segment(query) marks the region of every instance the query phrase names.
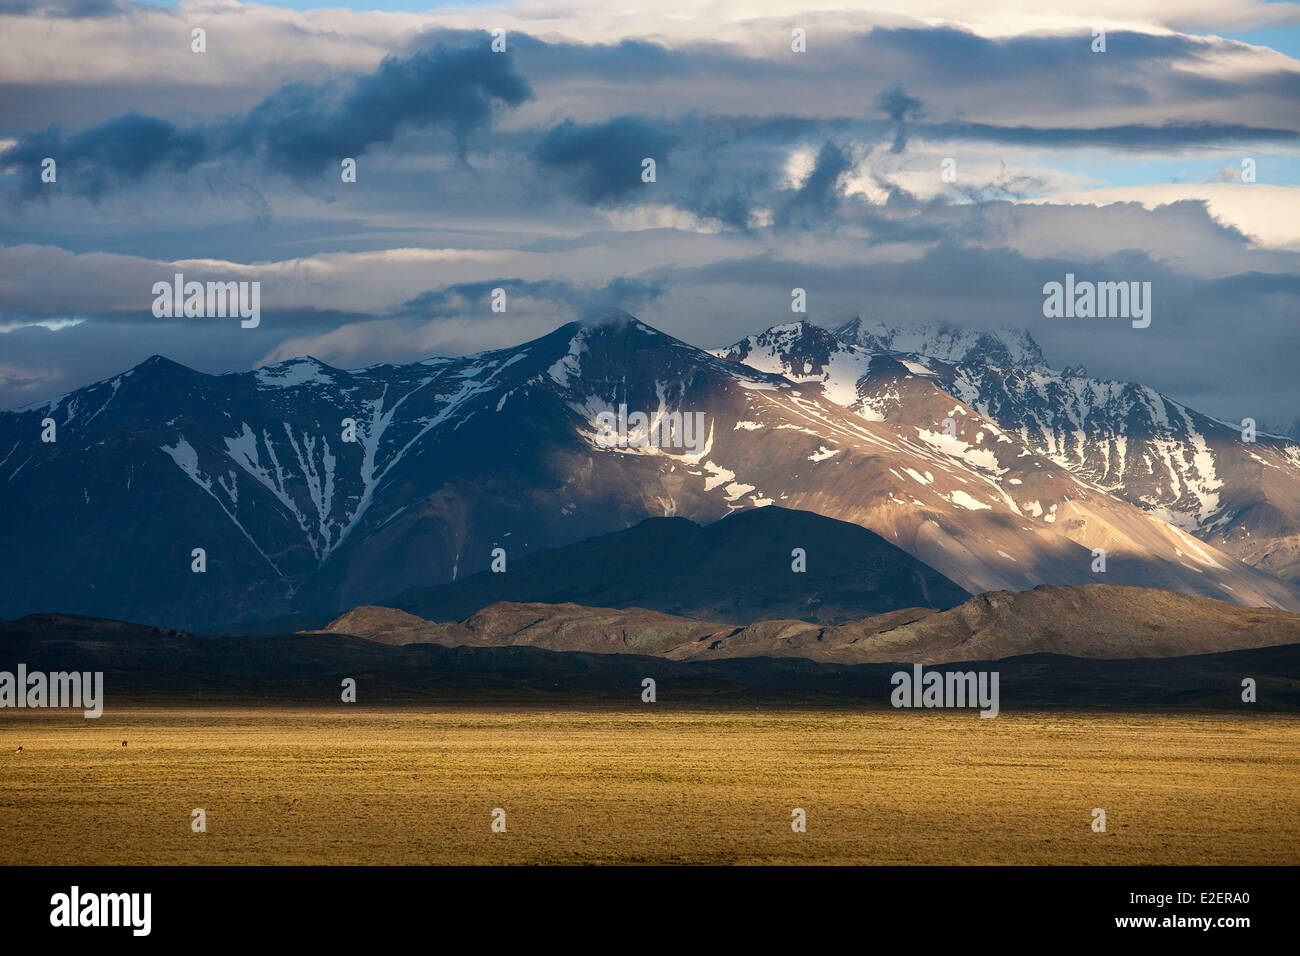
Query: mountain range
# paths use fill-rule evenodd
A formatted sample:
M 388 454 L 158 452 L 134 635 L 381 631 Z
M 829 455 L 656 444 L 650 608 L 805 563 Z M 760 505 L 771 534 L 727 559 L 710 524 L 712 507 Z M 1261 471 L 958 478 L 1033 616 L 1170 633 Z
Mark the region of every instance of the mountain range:
M 949 609 L 907 608 L 826 626 L 798 620 L 766 619 L 741 627 L 639 608 L 615 609 L 583 606 L 573 603 L 497 602 L 461 619 L 433 621 L 390 607 L 366 606 L 353 609 L 314 634 L 346 634 L 392 645 L 432 643 L 448 646 L 532 646 L 554 651 L 651 654 L 680 660 L 791 657 L 848 664 L 906 661 L 926 664 L 997 659 L 1039 653 L 1108 659 L 1163 658 L 1300 643 L 1300 615 L 1264 608 L 1247 608 L 1199 596 L 1105 584 L 1042 586 L 1023 592 L 988 591 Z
M 571 703 L 660 708 L 769 704 L 805 708 L 888 708 L 898 663 L 831 663 L 790 656 L 675 659 L 638 653 L 559 652 L 536 646 L 444 646 L 433 642 L 396 644 L 331 633 L 201 637 L 182 631 L 51 613 L 0 623 L 0 669 L 12 670 L 21 661 L 32 671 L 101 670 L 110 693 L 106 713 L 135 701 L 162 702 L 278 702 L 318 708 L 339 707 L 341 679 L 355 679 L 358 704 L 563 706 Z M 1178 657 L 1115 660 L 1032 653 L 996 661 L 1002 711 L 1077 708 L 1089 710 L 1300 711 L 1300 644 L 1294 644 Z M 1240 699 L 1243 674 L 1257 680 L 1258 702 L 1246 704 Z M 645 704 L 641 697 L 646 676 L 657 681 L 657 703 Z M 983 664 L 952 664 L 948 669 L 988 668 Z
M 920 601 L 937 609 L 966 593 L 1100 582 L 1197 594 L 1251 606 L 1300 610 L 1296 570 L 1300 446 L 1269 435 L 1247 444 L 1232 429 L 1141 386 L 1095 382 L 1078 371 L 1053 372 L 1027 334 L 882 329 L 851 322 L 834 333 L 807 323 L 780 326 L 714 352 L 688 345 L 623 313 L 607 313 L 521 345 L 467 356 L 343 371 L 306 357 L 242 373 L 206 375 L 156 356 L 112 379 L 0 416 L 0 617 L 55 610 L 193 630 L 296 614 L 331 615 L 486 571 L 502 553 L 510 575 L 527 569 L 529 555 L 630 529 L 649 518 L 684 518 L 699 525 L 772 504 L 872 531 L 872 548 L 900 548 L 899 581 L 945 582 L 946 597 Z M 866 609 L 859 594 L 837 610 L 833 579 L 813 588 L 822 533 L 802 546 L 781 535 L 733 543 L 754 564 L 785 575 L 795 546 L 806 549 L 808 592 L 776 599 L 770 611 L 821 625 Z M 705 582 L 728 563 L 728 550 L 698 551 L 686 533 L 661 556 L 680 567 L 681 608 L 726 623 L 747 624 L 766 585 L 756 577 L 730 614 L 723 594 L 710 609 L 689 593 L 692 566 Z M 703 415 L 699 447 L 608 441 L 596 422 L 623 407 L 652 416 Z

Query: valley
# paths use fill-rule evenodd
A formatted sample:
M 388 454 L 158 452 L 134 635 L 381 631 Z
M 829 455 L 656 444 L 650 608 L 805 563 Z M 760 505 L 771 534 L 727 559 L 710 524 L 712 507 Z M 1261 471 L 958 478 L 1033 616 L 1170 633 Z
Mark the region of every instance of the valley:
M 143 706 L 109 711 L 97 722 L 42 712 L 0 722 L 0 864 L 115 865 L 138 864 L 964 864 L 1300 864 L 1300 717 L 1005 712 L 989 721 L 972 712 L 665 706 L 651 708 L 603 707 L 276 708 Z M 192 809 L 206 810 L 207 832 L 191 831 Z M 1106 809 L 1106 832 L 1091 830 L 1093 808 Z M 790 829 L 794 809 L 806 811 L 806 833 Z M 505 810 L 505 833 L 490 829 L 495 808 Z

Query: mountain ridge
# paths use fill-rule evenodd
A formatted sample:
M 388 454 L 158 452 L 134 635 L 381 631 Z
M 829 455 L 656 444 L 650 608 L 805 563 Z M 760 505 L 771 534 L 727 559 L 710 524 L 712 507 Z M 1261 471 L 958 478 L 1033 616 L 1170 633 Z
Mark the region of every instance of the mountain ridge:
M 845 665 L 787 657 L 678 660 L 641 654 L 558 652 L 531 646 L 444 647 L 436 644 L 387 645 L 352 636 L 329 634 L 273 634 L 254 637 L 208 637 L 119 622 L 81 622 L 83 640 L 70 640 L 40 615 L 16 622 L 0 621 L 0 669 L 22 660 L 33 671 L 98 670 L 112 690 L 107 710 L 137 702 L 193 704 L 198 695 L 210 706 L 247 706 L 280 703 L 311 707 L 338 706 L 340 679 L 352 677 L 366 706 L 555 706 L 641 708 L 645 676 L 657 681 L 657 707 L 752 707 L 768 703 L 793 708 L 889 708 L 896 663 Z M 954 662 L 949 669 L 971 670 L 992 665 L 1000 675 L 1000 710 L 1231 711 L 1300 711 L 1300 644 L 1186 657 L 1121 660 L 1087 659 L 1039 653 L 990 662 Z M 1258 703 L 1243 705 L 1239 696 L 1242 673 L 1257 679 Z
M 800 382 L 695 348 L 620 312 L 567 324 L 531 342 L 469 356 L 345 371 L 303 361 L 211 377 L 165 361 L 149 362 L 30 412 L 0 414 L 0 507 L 10 518 L 0 530 L 1 615 L 51 608 L 191 628 L 300 613 L 330 614 L 486 569 L 498 547 L 511 559 L 629 527 L 648 517 L 679 515 L 707 525 L 737 510 L 777 505 L 863 526 L 970 592 L 1092 581 L 1092 550 L 1108 551 L 1107 581 L 1223 596 L 1245 604 L 1300 607 L 1300 590 L 1160 520 L 1063 467 L 944 388 L 951 365 L 845 346 L 838 354 L 865 363 L 866 374 L 853 380 L 856 409 L 835 403 L 815 381 Z M 699 413 L 707 423 L 698 449 L 648 443 L 612 446 L 597 430 L 598 416 L 623 407 L 660 419 Z M 40 441 L 45 416 L 57 424 L 56 442 Z M 205 569 L 195 573 L 195 548 L 203 548 Z
M 460 620 L 431 621 L 395 608 L 356 607 L 314 633 L 351 635 L 388 644 L 435 643 L 445 646 L 534 646 L 556 651 L 653 654 L 679 660 L 722 659 L 738 657 L 793 658 L 848 664 L 899 662 L 931 664 L 1000 659 L 1042 652 L 1089 659 L 1168 658 L 1300 643 L 1300 615 L 1265 609 L 1252 609 L 1193 595 L 1106 584 L 1059 586 L 1042 585 L 1027 592 L 985 592 L 949 609 L 906 608 L 832 625 L 775 619 L 734 626 L 634 607 L 620 609 L 534 602 L 495 602 Z

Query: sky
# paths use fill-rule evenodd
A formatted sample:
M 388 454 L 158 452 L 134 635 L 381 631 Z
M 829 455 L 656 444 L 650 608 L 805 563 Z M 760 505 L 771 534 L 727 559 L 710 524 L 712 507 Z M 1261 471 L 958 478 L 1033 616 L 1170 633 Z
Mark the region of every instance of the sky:
M 1033 0 L 861 2 L 822 0 L 813 9 L 762 0 L 577 0 L 496 4 L 137 2 L 128 0 L 0 0 L 0 409 L 19 407 L 116 374 L 157 353 L 207 372 L 239 371 L 305 354 L 344 368 L 516 345 L 595 309 L 615 305 L 688 342 L 712 348 L 796 318 L 831 327 L 858 314 L 896 326 L 937 321 L 965 327 L 1028 329 L 1055 368 L 1085 366 L 1093 376 L 1146 383 L 1211 415 L 1283 431 L 1300 417 L 1300 4 L 1248 0 Z M 262 320 L 252 329 L 229 317 L 155 317 L 153 285 L 181 272 L 187 281 L 258 281 Z M 1152 323 L 1044 316 L 1044 284 L 1076 280 L 1151 283 Z M 791 313 L 793 288 L 806 290 L 807 314 Z M 506 290 L 506 311 L 492 311 L 492 289 Z

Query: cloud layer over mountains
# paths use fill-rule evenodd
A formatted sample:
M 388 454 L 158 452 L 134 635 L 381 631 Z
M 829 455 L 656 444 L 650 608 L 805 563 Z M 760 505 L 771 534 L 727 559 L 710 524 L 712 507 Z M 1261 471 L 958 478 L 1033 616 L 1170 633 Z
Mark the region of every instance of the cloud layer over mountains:
M 236 370 L 307 353 L 344 368 L 522 343 L 589 309 L 618 305 L 699 346 L 716 346 L 790 317 L 791 289 L 806 289 L 809 318 L 829 327 L 860 313 L 898 324 L 939 321 L 970 327 L 1028 326 L 1055 367 L 1084 364 L 1096 376 L 1142 381 L 1213 415 L 1285 429 L 1300 413 L 1294 369 L 1300 309 L 1300 63 L 1278 50 L 1224 38 L 1242 25 L 1278 30 L 1300 21 L 1295 4 L 1070 6 L 957 13 L 941 4 L 863 14 L 844 6 L 804 18 L 745 3 L 728 12 L 589 4 L 389 13 L 198 3 L 159 7 L 118 4 L 15 3 L 2 6 L 0 184 L 6 208 L 0 250 L 0 408 L 46 399 L 161 353 L 206 372 Z M 253 331 L 219 319 L 154 319 L 150 287 L 179 271 L 188 279 L 261 281 L 263 322 Z M 1154 321 L 1141 331 L 1122 321 L 1044 319 L 1041 287 L 1070 273 L 1096 281 L 1151 281 Z M 40 180 L 43 158 L 57 159 L 57 182 Z M 205 29 L 207 53 L 190 52 L 193 28 Z M 356 159 L 356 183 L 341 181 L 342 159 Z M 506 289 L 508 311 L 492 312 L 489 296 Z M 806 53 L 791 51 L 793 29 L 806 30 Z M 506 52 L 492 52 L 492 29 L 506 30 Z M 644 158 L 656 160 L 655 181 L 642 181 Z M 1106 52 L 1094 52 L 1096 28 L 1106 29 Z M 1243 159 L 1252 161 L 1256 182 L 1242 183 Z

